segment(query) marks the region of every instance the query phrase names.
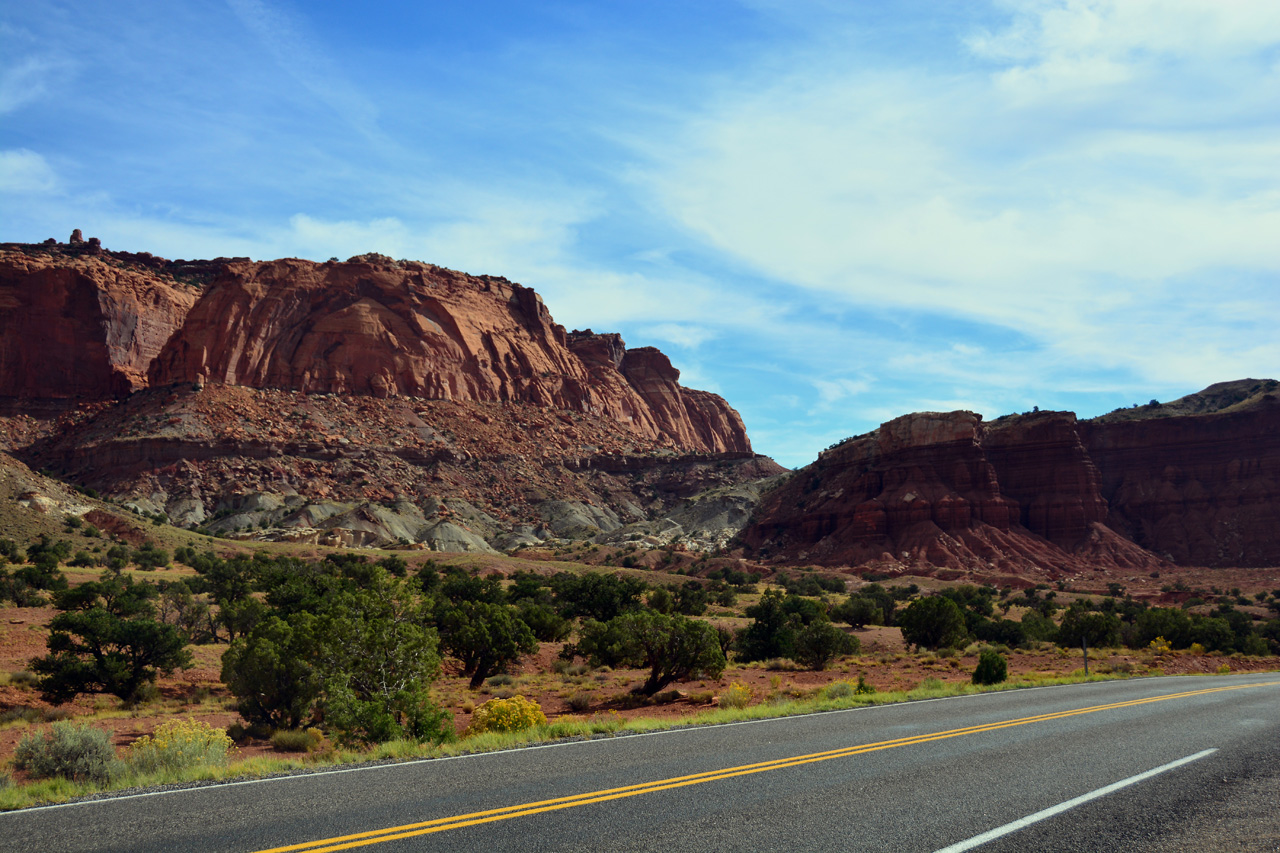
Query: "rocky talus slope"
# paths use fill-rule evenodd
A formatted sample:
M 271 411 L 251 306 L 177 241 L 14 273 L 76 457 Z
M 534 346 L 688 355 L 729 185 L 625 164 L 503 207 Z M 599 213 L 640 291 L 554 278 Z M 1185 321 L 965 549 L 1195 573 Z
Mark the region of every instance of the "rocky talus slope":
M 807 561 L 829 565 L 927 565 L 960 568 L 994 568 L 1015 573 L 1027 565 L 1065 572 L 1092 565 L 1152 571 L 1167 563 L 1210 566 L 1280 566 L 1280 384 L 1271 379 L 1222 383 L 1173 403 L 1125 410 L 1084 423 L 1068 412 L 1040 412 L 1002 418 L 989 424 L 972 412 L 920 413 L 904 416 L 827 451 L 765 498 L 740 540 L 755 557 L 786 562 Z

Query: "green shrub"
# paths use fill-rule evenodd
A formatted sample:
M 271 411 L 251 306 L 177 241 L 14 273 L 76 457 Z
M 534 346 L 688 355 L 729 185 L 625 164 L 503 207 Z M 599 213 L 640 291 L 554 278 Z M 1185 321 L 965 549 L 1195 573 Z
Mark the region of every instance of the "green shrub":
M 213 727 L 206 723 L 189 718 L 185 720 L 174 720 L 163 724 L 151 735 L 140 738 L 130 746 L 126 759 L 131 768 L 142 773 L 152 773 L 162 771 L 175 771 L 193 767 L 222 765 L 226 763 L 233 742 L 225 731 Z
M 1004 657 L 998 652 L 992 649 L 986 649 L 981 652 L 979 662 L 972 676 L 972 683 L 982 685 L 990 685 L 1004 682 L 1007 678 L 1007 664 Z
M 274 733 L 271 738 L 271 743 L 274 750 L 278 752 L 312 752 L 320 749 L 324 741 L 323 733 L 317 728 L 312 727 L 304 730 L 281 730 Z
M 855 654 L 860 650 L 860 640 L 845 633 L 827 621 L 814 621 L 798 632 L 795 642 L 795 658 L 807 668 L 814 670 L 825 670 L 832 660 L 842 655 Z
M 873 694 L 877 691 L 872 685 L 866 683 L 863 676 L 859 675 L 857 684 L 854 690 L 855 695 L 868 695 Z
M 672 616 L 647 611 L 623 614 L 605 623 L 588 620 L 582 627 L 578 643 L 567 652 L 588 658 L 593 665 L 649 667 L 649 676 L 636 691 L 650 697 L 672 682 L 700 677 L 719 678 L 726 664 L 715 629 L 706 622 L 681 616 Z
M 507 699 L 492 699 L 477 707 L 467 730 L 468 736 L 488 732 L 511 732 L 523 730 L 548 723 L 546 717 L 538 703 L 519 695 Z
M 905 641 L 914 646 L 935 649 L 963 644 L 966 636 L 966 625 L 962 610 L 952 599 L 941 596 L 931 596 L 913 601 L 897 618 Z
M 0 725 L 4 725 L 14 723 L 36 723 L 42 721 L 42 714 L 39 709 L 27 707 L 20 706 L 8 709 L 0 713 Z
M 846 698 L 854 695 L 854 688 L 852 684 L 847 681 L 836 681 L 826 686 L 821 692 L 822 697 L 826 699 L 835 699 Z
M 128 577 L 91 581 L 55 594 L 54 604 L 61 612 L 52 619 L 47 644 L 49 655 L 32 661 L 32 669 L 43 676 L 40 685 L 43 698 L 52 704 L 64 704 L 80 693 L 108 693 L 127 700 L 155 681 L 158 675 L 193 665 L 185 640 L 175 628 L 155 621 L 151 600 L 159 594 L 150 583 L 136 583 Z
M 121 766 L 111 742 L 111 733 L 85 724 L 59 722 L 53 724 L 50 730 L 30 734 L 22 739 L 15 750 L 14 765 L 17 769 L 26 770 L 35 778 L 60 778 L 105 784 L 119 773 Z
M 38 686 L 39 678 L 35 673 L 25 670 L 21 670 L 10 673 L 9 678 L 9 683 L 14 686 L 25 689 L 32 689 Z

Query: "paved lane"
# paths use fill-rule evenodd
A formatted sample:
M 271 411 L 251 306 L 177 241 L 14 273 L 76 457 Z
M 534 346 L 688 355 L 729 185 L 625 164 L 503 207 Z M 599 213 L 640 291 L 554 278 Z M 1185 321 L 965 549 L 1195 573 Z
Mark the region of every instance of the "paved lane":
M 1212 754 L 1060 814 L 978 848 L 982 850 L 1126 850 L 1214 829 L 1210 807 L 1229 808 L 1217 779 L 1236 778 L 1245 797 L 1265 781 L 1280 738 L 1280 675 L 1144 679 L 1002 693 L 641 736 L 633 736 L 464 758 L 201 789 L 0 815 L 0 849 L 254 851 L 304 844 L 300 850 L 359 849 L 396 853 L 413 850 L 892 850 L 930 853 L 1125 779 L 1210 749 Z M 376 833 L 411 825 L 399 841 Z

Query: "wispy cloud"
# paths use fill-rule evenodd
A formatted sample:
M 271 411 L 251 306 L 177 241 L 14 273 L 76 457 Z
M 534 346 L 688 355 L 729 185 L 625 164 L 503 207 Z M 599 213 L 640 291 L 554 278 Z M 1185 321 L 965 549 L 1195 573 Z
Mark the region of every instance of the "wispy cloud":
M 41 193 L 48 193 L 57 189 L 59 183 L 53 170 L 41 155 L 26 149 L 0 150 L 0 192 L 16 194 Z
M 378 127 L 378 111 L 370 99 L 355 86 L 341 69 L 330 57 L 303 19 L 290 14 L 282 7 L 259 0 L 226 0 L 227 4 L 279 66 L 291 76 L 318 100 L 326 104 L 352 127 L 372 140 L 382 140 L 383 136 Z

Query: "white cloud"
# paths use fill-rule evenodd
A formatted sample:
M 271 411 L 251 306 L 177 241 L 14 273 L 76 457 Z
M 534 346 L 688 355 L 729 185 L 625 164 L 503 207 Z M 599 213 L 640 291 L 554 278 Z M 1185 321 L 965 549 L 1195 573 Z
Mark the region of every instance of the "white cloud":
M 847 378 L 827 379 L 816 378 L 811 380 L 813 387 L 817 390 L 819 405 L 810 411 L 810 415 L 816 412 L 830 409 L 832 405 L 838 401 L 864 393 L 870 388 L 870 382 L 864 379 L 851 379 Z
M 1280 6 L 1269 3 L 1017 3 L 1010 27 L 969 41 L 971 49 L 1015 65 L 943 75 L 908 69 L 851 69 L 822 55 L 800 59 L 768 87 L 727 87 L 665 147 L 649 149 L 651 188 L 674 220 L 729 256 L 776 280 L 788 282 L 846 305 L 940 317 L 1011 330 L 1080 369 L 1125 367 L 1162 382 L 1199 364 L 1231 375 L 1271 349 L 1249 343 L 1280 321 L 1280 303 L 1264 292 L 1231 285 L 1229 270 L 1275 279 L 1280 273 L 1280 142 L 1274 106 L 1262 111 L 1253 90 L 1280 90 L 1270 65 L 1238 63 L 1233 72 L 1183 86 L 1187 64 L 1240 51 L 1259 53 L 1280 43 Z M 999 357 L 947 352 L 958 367 L 977 377 Z M 1041 75 L 1035 89 L 1009 99 L 1008 72 Z M 1079 112 L 1080 89 L 1106 90 L 1107 106 Z M 1153 91 L 1176 80 L 1176 96 L 1165 93 L 1159 112 L 1147 106 Z M 997 367 L 990 380 L 1022 370 Z
M 0 70 L 0 114 L 10 113 L 29 103 L 37 101 L 46 96 L 49 90 L 49 78 L 62 76 L 66 69 L 65 64 L 45 57 L 27 57 Z
M 715 339 L 718 335 L 717 330 L 701 325 L 682 323 L 664 323 L 642 327 L 646 337 L 659 341 L 665 341 L 685 349 L 697 349 L 707 342 Z
M 13 149 L 0 151 L 0 191 L 8 193 L 22 194 L 29 193 L 47 193 L 55 191 L 60 184 L 54 171 L 40 154 L 26 149 Z

